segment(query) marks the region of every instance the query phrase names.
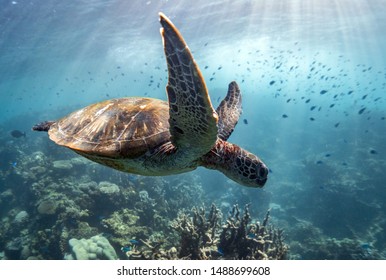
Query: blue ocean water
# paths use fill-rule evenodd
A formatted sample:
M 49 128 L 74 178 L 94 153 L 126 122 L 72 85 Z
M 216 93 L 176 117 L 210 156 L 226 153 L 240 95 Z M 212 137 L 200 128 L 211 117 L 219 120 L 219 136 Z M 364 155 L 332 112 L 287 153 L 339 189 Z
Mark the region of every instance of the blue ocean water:
M 385 192 L 386 145 L 386 57 L 384 53 L 386 46 L 386 1 L 345 0 L 211 1 L 115 1 L 8 1 L 0 0 L 0 98 L 2 106 L 0 113 L 0 216 L 0 257 L 5 258 L 61 258 L 70 251 L 67 244 L 70 238 L 88 238 L 95 234 L 116 234 L 109 240 L 113 245 L 122 244 L 120 238 L 130 240 L 152 236 L 157 232 L 166 236 L 165 230 L 156 230 L 158 223 L 146 224 L 143 212 L 156 214 L 159 220 L 173 220 L 177 214 L 166 211 L 165 201 L 179 209 L 214 203 L 226 212 L 234 204 L 244 205 L 251 202 L 250 211 L 255 217 L 262 217 L 269 208 L 273 223 L 286 231 L 286 242 L 290 245 L 289 258 L 320 259 L 385 258 L 386 243 Z M 268 181 L 263 189 L 249 189 L 229 180 L 221 173 L 200 168 L 188 174 L 159 178 L 130 175 L 80 160 L 76 154 L 49 141 L 46 135 L 30 131 L 33 125 L 44 120 L 54 120 L 91 103 L 106 99 L 130 96 L 146 96 L 166 100 L 167 71 L 159 29 L 158 12 L 164 12 L 181 31 L 205 78 L 213 104 L 216 108 L 226 93 L 229 82 L 237 80 L 243 95 L 243 115 L 229 140 L 260 156 L 271 170 Z M 77 183 L 100 185 L 104 181 L 112 182 L 122 189 L 129 185 L 133 194 L 127 190 L 112 198 L 112 208 L 96 205 L 102 198 L 90 191 L 85 193 L 73 186 Z M 110 231 L 114 215 L 121 215 L 122 204 L 134 216 L 140 217 L 139 222 L 125 221 L 146 228 L 117 238 L 117 231 Z M 70 202 L 85 204 L 79 210 L 86 212 L 79 216 L 70 216 Z M 14 227 L 16 217 L 24 210 L 29 218 L 18 227 Z M 52 214 L 44 202 L 52 200 L 56 203 Z M 26 132 L 26 137 L 15 137 L 10 134 L 15 130 Z M 177 186 L 192 198 L 178 196 Z M 86 235 L 81 229 L 84 222 L 91 226 Z M 70 200 L 82 193 L 84 201 Z M 200 190 L 198 197 L 189 184 Z M 137 205 L 124 204 L 135 200 L 137 196 Z M 67 167 L 62 161 L 73 161 Z

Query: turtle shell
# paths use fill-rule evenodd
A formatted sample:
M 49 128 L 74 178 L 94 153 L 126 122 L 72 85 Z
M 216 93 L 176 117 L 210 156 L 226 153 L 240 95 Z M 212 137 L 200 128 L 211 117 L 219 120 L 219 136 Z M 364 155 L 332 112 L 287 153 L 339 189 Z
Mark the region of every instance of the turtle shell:
M 169 109 L 167 103 L 158 99 L 133 97 L 108 100 L 88 106 L 72 113 L 56 122 L 51 126 L 48 132 L 50 139 L 60 145 L 65 146 L 79 153 L 86 155 L 114 158 L 135 158 L 140 156 L 162 144 L 170 141 L 169 122 Z

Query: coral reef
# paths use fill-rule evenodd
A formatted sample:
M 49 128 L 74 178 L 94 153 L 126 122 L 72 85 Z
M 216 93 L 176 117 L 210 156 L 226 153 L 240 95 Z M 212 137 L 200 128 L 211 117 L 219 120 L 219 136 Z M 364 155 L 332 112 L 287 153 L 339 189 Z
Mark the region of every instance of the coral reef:
M 69 151 L 58 151 L 56 147 L 46 143 L 40 138 L 18 145 L 0 147 L 0 153 L 3 159 L 12 163 L 5 169 L 0 169 L 0 210 L 2 222 L 0 228 L 0 254 L 2 259 L 61 259 L 72 252 L 73 244 L 69 244 L 69 240 L 88 240 L 94 236 L 104 234 L 120 257 L 126 258 L 126 254 L 119 249 L 133 239 L 146 239 L 150 247 L 172 232 L 169 226 L 170 220 L 176 217 L 179 210 L 195 205 L 197 198 L 201 199 L 202 188 L 192 174 L 183 175 L 176 179 L 172 176 L 167 178 L 134 176 L 106 168 L 75 155 Z
M 321 230 L 315 227 L 311 223 L 304 221 L 298 221 L 293 227 L 291 234 L 292 238 L 290 243 L 291 251 L 291 259 L 307 259 L 316 260 L 320 259 L 339 260 L 358 260 L 381 259 L 383 258 L 379 252 L 374 247 L 371 243 L 366 242 L 356 239 L 342 238 L 344 239 L 332 238 L 326 237 Z
M 180 235 L 180 246 L 179 257 L 183 259 L 213 259 L 213 254 L 218 255 L 216 244 L 216 235 L 220 226 L 221 218 L 221 212 L 213 203 L 207 216 L 205 212 L 205 208 L 198 209 L 197 207 L 193 208 L 193 215 L 192 219 L 189 215 L 182 213 L 171 223 L 171 227 L 175 229 Z
M 269 217 L 269 210 L 262 223 L 257 222 L 251 223 L 249 212 L 249 205 L 245 207 L 243 215 L 242 216 L 237 205 L 234 206 L 230 215 L 224 223 L 221 223 L 222 215 L 221 211 L 213 204 L 207 214 L 204 207 L 199 208 L 195 207 L 192 211 L 192 216 L 182 212 L 170 225 L 179 235 L 179 244 L 167 250 L 163 243 L 159 242 L 153 245 L 141 240 L 141 246 L 133 246 L 125 253 L 129 258 L 144 259 L 172 259 L 178 257 L 178 259 L 196 259 L 200 260 L 231 259 L 285 259 L 289 247 L 283 242 L 283 231 L 268 225 Z M 177 248 L 179 248 L 177 255 Z
M 251 220 L 249 209 L 249 205 L 245 205 L 244 212 L 241 216 L 240 210 L 236 204 L 232 210 L 230 215 L 227 220 L 225 225 L 223 226 L 218 247 L 224 257 L 233 256 L 237 259 L 252 259 L 257 260 L 266 259 L 285 259 L 289 247 L 284 243 L 283 230 L 274 228 L 273 226 L 268 224 L 270 215 L 270 211 L 267 211 L 266 215 L 262 223 L 258 221 L 254 223 L 250 224 Z
M 380 199 L 385 197 L 381 188 L 377 189 L 367 176 L 364 180 L 349 178 L 348 173 L 341 172 L 326 163 L 314 165 L 306 161 L 307 173 L 317 174 L 310 178 L 309 186 L 303 182 L 280 182 L 280 188 L 291 189 L 291 192 L 280 192 L 277 186 L 259 192 L 258 198 L 252 197 L 256 190 L 240 189 L 225 180 L 224 184 L 212 185 L 217 182 L 204 180 L 194 173 L 163 177 L 143 177 L 118 172 L 94 163 L 49 143 L 47 139 L 38 137 L 20 141 L 0 139 L 0 156 L 2 160 L 0 167 L 0 259 L 50 259 L 77 258 L 73 248 L 97 236 L 102 236 L 107 239 L 118 258 L 123 259 L 360 259 L 385 259 L 386 238 L 384 230 L 386 224 Z M 285 230 L 290 250 L 283 240 L 283 232 L 270 225 L 271 220 L 269 211 L 260 223 L 253 217 L 269 208 L 272 209 L 275 224 L 280 224 Z M 242 205 L 252 204 L 257 206 L 240 209 L 235 203 Z M 110 258 L 99 254 L 86 257 L 104 259 Z M 208 209 L 199 205 L 212 205 Z M 331 176 L 322 176 L 326 172 Z
M 72 260 L 116 260 L 117 256 L 114 249 L 110 244 L 108 240 L 104 237 L 99 235 L 95 235 L 89 239 L 80 239 L 80 240 L 73 238 L 69 240 L 69 244 L 71 248 L 71 254 L 66 254 L 63 259 Z
M 29 214 L 25 211 L 23 210 L 16 214 L 16 215 L 14 219 L 14 222 L 15 226 L 21 226 L 27 223 L 29 219 Z
M 135 259 L 140 260 L 174 260 L 178 259 L 177 250 L 174 246 L 168 249 L 165 249 L 163 240 L 153 242 L 149 240 L 145 241 L 141 239 L 139 241 L 133 240 L 138 244 L 133 244 L 122 247 L 121 249 L 125 254 L 128 259 L 135 260 Z
M 258 222 L 251 224 L 251 220 L 249 212 L 249 206 L 246 205 L 242 216 L 237 205 L 233 206 L 229 216 L 223 225 L 219 228 L 219 223 L 221 219 L 220 211 L 213 204 L 206 218 L 204 209 L 199 210 L 193 209 L 194 215 L 192 219 L 184 215 L 175 220 L 172 226 L 181 234 L 181 249 L 178 255 L 182 258 L 195 259 L 285 259 L 288 248 L 283 241 L 282 230 L 277 230 L 272 226 L 268 226 L 269 214 L 269 210 L 262 224 Z
M 149 235 L 149 231 L 148 227 L 138 225 L 138 221 L 140 217 L 138 216 L 136 211 L 125 208 L 121 210 L 113 212 L 109 217 L 101 220 L 101 223 L 104 228 L 104 232 L 105 232 L 111 236 L 110 238 L 113 243 L 120 247 L 124 246 L 130 239 L 137 238 L 143 238 Z

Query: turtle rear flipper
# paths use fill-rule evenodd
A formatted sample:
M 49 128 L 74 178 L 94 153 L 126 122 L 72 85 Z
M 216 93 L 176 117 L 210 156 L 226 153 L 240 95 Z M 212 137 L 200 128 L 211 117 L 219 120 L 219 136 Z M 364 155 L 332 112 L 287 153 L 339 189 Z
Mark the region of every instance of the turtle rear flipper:
M 169 116 L 170 131 L 172 138 L 172 142 L 178 149 L 184 153 L 187 161 L 201 156 L 210 151 L 216 142 L 218 130 L 217 125 L 218 117 L 211 103 L 206 85 L 200 70 L 195 62 L 191 53 L 183 38 L 177 29 L 166 16 L 160 13 L 160 20 L 162 27 L 161 32 L 168 69 L 168 83 L 166 88 L 169 102 Z
M 50 128 L 55 122 L 53 121 L 45 121 L 43 122 L 42 122 L 33 126 L 32 129 L 32 130 L 37 131 L 43 131 L 47 132 Z
M 240 90 L 236 82 L 234 81 L 229 84 L 227 96 L 224 98 L 216 110 L 219 117 L 218 126 L 218 137 L 223 140 L 226 141 L 229 137 L 233 131 L 238 121 L 242 111 L 242 100 Z

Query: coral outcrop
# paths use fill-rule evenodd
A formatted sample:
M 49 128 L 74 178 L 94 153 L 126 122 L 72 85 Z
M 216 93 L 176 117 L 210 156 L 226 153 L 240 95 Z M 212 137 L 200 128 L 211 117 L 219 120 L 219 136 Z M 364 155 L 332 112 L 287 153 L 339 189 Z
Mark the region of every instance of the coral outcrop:
M 101 220 L 101 224 L 104 228 L 105 232 L 111 235 L 111 241 L 119 247 L 125 246 L 128 240 L 135 238 L 142 238 L 149 235 L 149 231 L 147 227 L 138 225 L 137 221 L 140 218 L 135 211 L 126 208 L 115 212 L 109 217 Z
M 97 234 L 89 239 L 80 239 L 80 240 L 73 238 L 69 240 L 69 244 L 71 248 L 71 254 L 67 254 L 64 258 L 68 260 L 114 260 L 118 259 L 117 255 L 114 249 L 106 238 Z

